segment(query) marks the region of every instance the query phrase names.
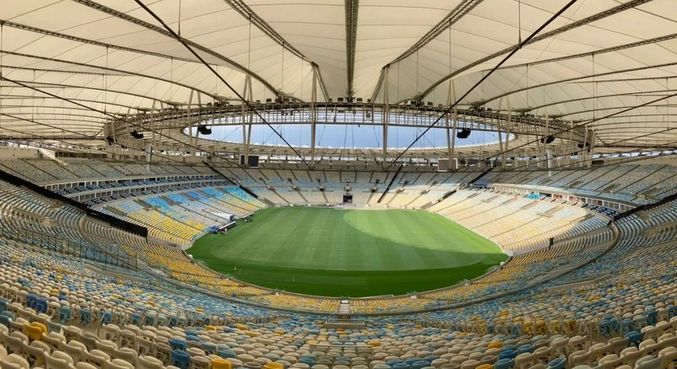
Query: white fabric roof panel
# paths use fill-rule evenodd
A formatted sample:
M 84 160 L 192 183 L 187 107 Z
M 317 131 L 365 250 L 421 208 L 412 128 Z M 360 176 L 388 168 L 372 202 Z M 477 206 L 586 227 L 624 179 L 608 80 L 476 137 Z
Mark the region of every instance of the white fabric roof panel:
M 346 97 L 350 85 L 355 96 L 382 102 L 386 87 L 392 104 L 416 98 L 436 105 L 447 104 L 450 79 L 458 98 L 487 73 L 514 47 L 561 9 L 570 0 L 360 0 L 199 0 L 143 0 L 144 4 L 176 32 L 239 93 L 243 93 L 247 75 L 251 75 L 253 100 L 264 100 L 282 94 L 303 101 L 310 101 L 314 64 L 322 84 L 318 99 Z M 1 7 L 0 64 L 5 81 L 0 81 L 0 109 L 2 121 L 20 127 L 6 115 L 24 116 L 32 105 L 31 115 L 46 125 L 67 127 L 69 115 L 73 117 L 72 129 L 97 132 L 110 117 L 86 107 L 114 114 L 124 114 L 161 107 L 213 102 L 215 98 L 237 100 L 237 96 L 222 83 L 189 50 L 168 33 L 162 24 L 134 1 L 102 0 L 6 0 Z M 538 34 L 536 41 L 526 45 L 463 100 L 459 106 L 483 105 L 488 108 L 554 116 L 581 122 L 630 108 L 632 116 L 607 118 L 593 123 L 607 140 L 652 132 L 657 122 L 674 122 L 674 96 L 642 109 L 633 107 L 677 91 L 677 2 L 673 0 L 579 0 Z M 354 50 L 350 50 L 347 4 L 358 4 Z M 675 141 L 671 128 L 641 140 Z M 41 93 L 39 89 L 81 103 L 84 107 Z M 42 126 L 33 131 L 48 134 L 56 129 Z M 385 67 L 389 66 L 388 79 L 380 79 Z M 34 86 L 35 90 L 12 82 Z M 604 128 L 615 124 L 619 130 Z M 355 64 L 349 65 L 352 52 Z M 348 70 L 355 71 L 350 81 Z

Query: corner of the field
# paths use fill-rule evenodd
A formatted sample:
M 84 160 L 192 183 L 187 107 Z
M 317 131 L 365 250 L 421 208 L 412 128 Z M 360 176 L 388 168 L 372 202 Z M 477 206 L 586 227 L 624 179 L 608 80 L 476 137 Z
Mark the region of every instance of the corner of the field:
M 181 248 L 184 252 L 186 252 L 194 246 L 197 241 L 207 234 L 207 232 L 203 232 L 197 235 L 188 242 L 182 245 Z

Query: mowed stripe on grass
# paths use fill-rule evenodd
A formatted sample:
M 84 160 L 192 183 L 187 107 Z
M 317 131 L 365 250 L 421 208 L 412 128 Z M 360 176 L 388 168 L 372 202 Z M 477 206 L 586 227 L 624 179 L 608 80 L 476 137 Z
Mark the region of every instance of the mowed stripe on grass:
M 447 219 L 425 211 L 392 209 L 386 210 L 342 209 L 307 207 L 262 209 L 249 222 L 240 221 L 237 226 L 226 234 L 211 234 L 200 238 L 188 252 L 211 268 L 244 281 L 272 288 L 296 292 L 329 296 L 367 296 L 422 291 L 445 286 L 481 275 L 490 267 L 499 263 L 507 258 L 495 244 Z

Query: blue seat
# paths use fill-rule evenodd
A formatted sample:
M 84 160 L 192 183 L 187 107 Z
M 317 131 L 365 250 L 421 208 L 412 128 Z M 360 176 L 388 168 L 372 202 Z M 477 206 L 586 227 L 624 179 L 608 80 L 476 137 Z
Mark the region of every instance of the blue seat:
M 506 349 L 504 348 L 499 354 L 499 359 L 503 359 L 505 358 L 510 359 L 514 359 L 515 358 L 517 354 L 515 350 L 511 348 Z
M 7 311 L 8 301 L 2 298 L 0 298 L 0 312 Z
M 171 349 L 174 350 L 180 350 L 184 351 L 187 349 L 187 345 L 186 341 L 176 338 L 170 338 L 168 342 Z
M 111 323 L 112 321 L 112 313 L 109 311 L 105 311 L 101 316 L 101 325 L 106 325 Z
M 411 369 L 421 369 L 426 367 L 430 365 L 430 363 L 426 361 L 420 360 L 413 362 L 410 366 Z
M 635 330 L 634 323 L 632 319 L 623 319 L 620 324 L 621 328 L 621 333 L 624 335 L 629 332 Z
M 608 316 L 603 318 L 603 319 L 600 323 L 600 334 L 604 337 L 608 338 L 616 334 L 620 333 L 620 323 L 615 317 Z
M 567 359 L 564 357 L 558 357 L 549 362 L 547 366 L 548 369 L 565 369 L 567 363 Z
M 218 356 L 225 359 L 230 358 L 236 358 L 237 356 L 235 352 L 232 349 L 228 348 L 220 348 L 218 352 Z
M 653 306 L 649 306 L 646 311 L 647 323 L 649 325 L 655 325 L 657 322 L 657 313 L 654 307 Z
M 190 364 L 190 356 L 188 352 L 180 350 L 173 350 L 171 354 L 171 357 L 172 365 L 182 369 L 188 369 Z
M 310 365 L 308 366 L 312 366 L 315 365 L 316 361 L 314 357 L 306 356 L 301 356 L 298 362 L 304 363 Z
M 142 325 L 142 314 L 138 312 L 135 312 L 131 314 L 131 323 L 134 325 L 138 326 Z
M 68 306 L 64 305 L 59 308 L 59 321 L 61 324 L 65 324 L 71 320 L 71 308 Z
M 636 331 L 629 331 L 631 332 L 627 332 L 624 336 L 629 342 L 629 344 L 634 346 L 638 346 L 639 344 L 643 339 L 644 335 L 642 332 Z
M 27 307 L 28 307 L 35 310 L 36 308 L 36 303 L 37 299 L 35 295 L 33 294 L 27 294 L 26 297 L 26 303 Z
M 514 360 L 510 358 L 502 358 L 497 361 L 494 365 L 494 369 L 510 369 L 512 368 L 514 364 Z
M 84 325 L 89 324 L 91 321 L 91 312 L 89 309 L 85 308 L 80 311 L 80 323 Z
M 4 312 L 0 312 L 0 316 L 5 316 L 12 320 L 14 320 L 16 318 L 14 313 L 10 311 L 2 311 Z
M 667 310 L 668 310 L 668 319 L 670 319 L 676 316 L 677 316 L 677 306 L 669 306 Z
M 522 353 L 531 353 L 533 350 L 533 346 L 530 344 L 523 344 L 518 347 L 516 351 L 516 355 L 518 355 Z
M 394 369 L 410 369 L 409 365 L 403 362 L 398 362 L 400 363 L 396 363 L 393 365 L 390 366 Z
M 216 344 L 209 342 L 206 342 L 202 343 L 202 348 L 205 352 L 208 355 L 213 354 L 217 354 L 218 352 L 218 348 L 216 345 Z
M 0 315 L 0 324 L 1 324 L 9 328 L 12 320 L 8 316 L 4 315 Z
M 47 313 L 48 309 L 48 304 L 46 300 L 42 298 L 38 298 L 37 297 L 35 306 L 36 305 L 35 309 L 37 313 Z

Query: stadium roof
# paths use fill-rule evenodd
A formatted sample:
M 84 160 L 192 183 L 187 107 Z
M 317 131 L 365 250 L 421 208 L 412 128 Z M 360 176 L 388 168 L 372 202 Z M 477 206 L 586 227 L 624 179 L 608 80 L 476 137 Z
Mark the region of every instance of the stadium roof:
M 314 75 L 317 79 L 318 101 L 351 96 L 383 102 L 386 89 L 391 104 L 413 99 L 445 105 L 464 94 L 525 39 L 559 11 L 571 0 L 226 0 L 143 0 L 146 10 L 136 1 L 106 0 L 4 0 L 0 9 L 0 71 L 0 136 L 23 138 L 103 139 L 103 124 L 116 116 L 165 107 L 204 104 L 217 100 L 237 101 L 237 97 L 188 49 L 192 49 L 241 94 L 250 75 L 252 100 L 285 96 L 305 102 L 311 100 Z M 596 130 L 597 146 L 675 147 L 677 107 L 677 0 L 577 0 L 460 102 L 460 107 L 481 106 L 502 111 L 511 110 L 588 124 Z M 179 35 L 185 45 L 174 37 L 167 27 Z

